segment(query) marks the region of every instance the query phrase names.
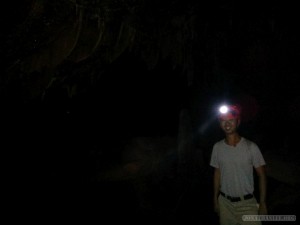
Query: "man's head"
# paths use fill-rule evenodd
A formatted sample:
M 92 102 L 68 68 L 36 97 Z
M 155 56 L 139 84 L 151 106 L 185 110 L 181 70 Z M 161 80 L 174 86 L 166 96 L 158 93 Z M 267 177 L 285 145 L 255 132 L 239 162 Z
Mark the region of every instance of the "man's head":
M 240 123 L 240 116 L 241 112 L 240 108 L 236 105 L 224 105 L 219 108 L 218 119 L 219 117 L 220 125 L 221 127 L 226 134 L 232 134 L 236 132 L 236 130 Z

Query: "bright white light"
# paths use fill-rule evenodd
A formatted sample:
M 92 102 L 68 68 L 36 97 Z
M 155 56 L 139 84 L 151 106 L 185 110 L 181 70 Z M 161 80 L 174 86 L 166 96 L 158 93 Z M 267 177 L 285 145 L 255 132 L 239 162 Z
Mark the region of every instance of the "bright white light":
M 219 111 L 223 114 L 227 113 L 228 111 L 228 107 L 224 105 L 225 106 L 221 106 L 219 109 Z

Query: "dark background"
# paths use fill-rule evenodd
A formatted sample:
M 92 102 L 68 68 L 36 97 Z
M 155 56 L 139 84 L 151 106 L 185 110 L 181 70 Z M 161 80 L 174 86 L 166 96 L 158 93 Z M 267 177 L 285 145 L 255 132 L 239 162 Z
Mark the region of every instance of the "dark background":
M 61 218 L 74 221 L 79 220 L 116 221 L 120 219 L 134 223 L 144 223 L 162 222 L 176 224 L 196 223 L 211 224 L 217 223 L 217 218 L 212 210 L 211 197 L 211 180 L 212 170 L 208 165 L 212 144 L 223 137 L 215 118 L 215 111 L 219 104 L 225 102 L 237 102 L 242 106 L 243 122 L 240 128 L 241 134 L 257 143 L 263 153 L 267 152 L 286 164 L 282 167 L 275 168 L 269 178 L 271 214 L 296 214 L 298 194 L 298 176 L 287 174 L 293 181 L 279 180 L 286 166 L 299 167 L 299 155 L 297 146 L 300 106 L 299 81 L 299 21 L 297 7 L 290 3 L 263 1 L 240 2 L 156 1 L 48 1 L 28 0 L 22 2 L 10 1 L 1 16 L 1 98 L 2 150 L 6 167 L 10 202 L 8 208 L 16 219 L 25 218 L 48 222 Z M 276 202 L 278 192 L 293 196 L 286 203 Z M 138 149 L 141 155 L 132 157 L 135 140 L 142 140 Z M 103 35 L 93 51 L 90 46 L 101 30 Z M 74 33 L 69 32 L 70 27 L 76 27 L 81 20 L 82 30 Z M 80 35 L 72 50 L 68 46 L 75 34 Z M 145 151 L 151 146 L 151 153 Z M 129 177 L 124 171 L 132 173 Z

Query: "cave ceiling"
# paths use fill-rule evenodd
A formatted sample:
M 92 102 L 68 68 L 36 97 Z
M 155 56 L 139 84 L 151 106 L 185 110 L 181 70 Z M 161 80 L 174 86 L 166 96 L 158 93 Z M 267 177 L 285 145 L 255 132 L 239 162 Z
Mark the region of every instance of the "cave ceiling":
M 231 1 L 220 3 L 211 2 L 171 0 L 160 1 L 154 0 L 61 0 L 57 1 L 43 0 L 26 0 L 21 3 L 11 2 L 1 20 L 4 30 L 1 35 L 2 66 L 1 87 L 1 95 L 6 96 L 16 92 L 24 99 L 33 99 L 44 95 L 47 90 L 54 87 L 66 87 L 70 97 L 92 86 L 111 65 L 125 55 L 131 55 L 143 62 L 149 70 L 155 68 L 160 62 L 167 61 L 173 69 L 179 68 L 185 79 L 186 85 L 192 85 L 197 79 L 204 83 L 225 78 L 218 75 L 214 78 L 208 71 L 218 70 L 227 66 L 229 70 L 235 67 L 235 73 L 242 72 L 246 75 L 241 79 L 251 79 L 249 74 L 256 76 L 270 70 L 271 65 L 282 59 L 273 53 L 279 51 L 283 54 L 290 43 L 296 43 L 296 36 L 292 39 L 287 39 L 294 34 L 288 29 L 296 24 L 285 25 L 288 19 L 281 20 L 280 5 L 270 4 L 250 5 L 238 3 Z

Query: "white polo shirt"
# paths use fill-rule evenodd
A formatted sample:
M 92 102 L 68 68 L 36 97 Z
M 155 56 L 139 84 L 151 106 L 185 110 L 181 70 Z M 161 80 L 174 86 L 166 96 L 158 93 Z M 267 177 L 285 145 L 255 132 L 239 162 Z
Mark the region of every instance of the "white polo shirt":
M 225 143 L 225 139 L 222 140 L 214 144 L 212 152 L 210 164 L 212 167 L 219 168 L 221 173 L 220 182 L 221 185 L 220 190 L 226 194 L 235 197 L 242 196 L 248 194 L 252 194 L 254 190 L 254 186 L 253 169 L 266 164 L 260 150 L 257 145 L 253 142 L 242 137 L 239 143 L 235 146 L 231 146 Z

